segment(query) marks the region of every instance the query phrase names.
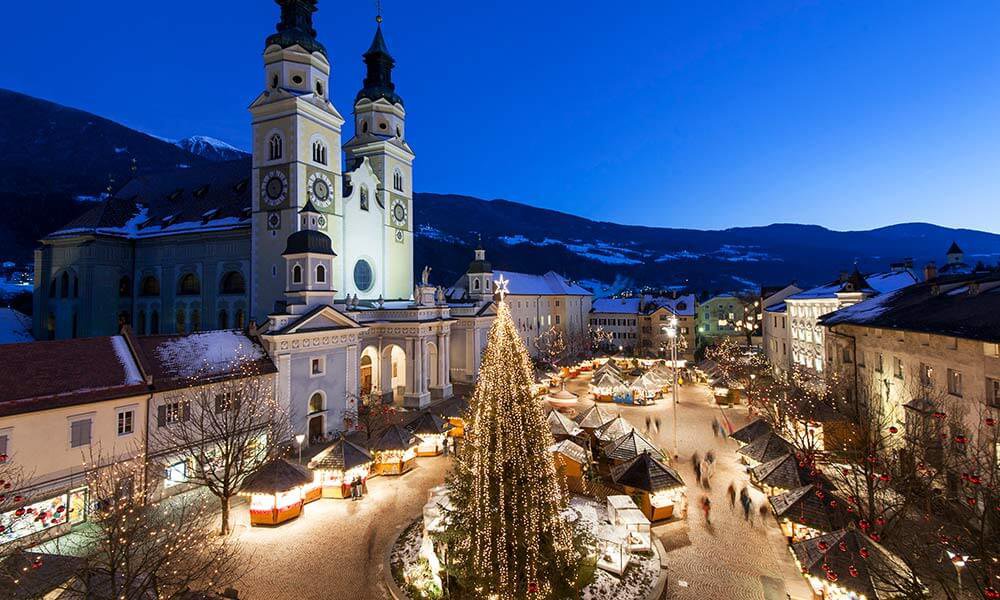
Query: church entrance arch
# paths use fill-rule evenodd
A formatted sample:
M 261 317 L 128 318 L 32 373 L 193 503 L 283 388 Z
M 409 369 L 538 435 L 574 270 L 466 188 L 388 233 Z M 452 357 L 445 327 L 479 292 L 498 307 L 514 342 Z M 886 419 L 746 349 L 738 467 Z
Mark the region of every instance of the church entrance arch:
M 429 387 L 435 387 L 439 386 L 438 367 L 439 356 L 438 349 L 435 343 L 431 342 L 427 342 L 426 347 L 426 354 L 427 360 L 425 369 L 426 379 Z
M 407 373 L 406 354 L 402 347 L 394 344 L 383 347 L 381 361 L 381 392 L 387 397 L 391 397 L 393 402 L 398 404 L 402 403 L 406 387 Z
M 359 362 L 359 393 L 362 398 L 366 397 L 377 388 L 376 383 L 381 384 L 381 381 L 376 382 L 375 378 L 378 371 L 379 356 L 378 351 L 375 346 L 367 346 L 362 352 Z

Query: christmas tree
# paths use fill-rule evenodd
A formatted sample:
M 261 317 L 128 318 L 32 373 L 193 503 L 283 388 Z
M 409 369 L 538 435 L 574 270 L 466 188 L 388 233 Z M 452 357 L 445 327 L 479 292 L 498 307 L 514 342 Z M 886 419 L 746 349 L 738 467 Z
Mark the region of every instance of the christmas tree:
M 517 332 L 502 294 L 471 403 L 467 438 L 449 480 L 453 505 L 447 537 L 450 543 L 448 563 L 460 586 L 462 597 L 508 599 L 573 597 L 577 557 L 570 527 L 560 514 L 566 504 L 549 447 L 554 443 L 544 413 L 531 394 L 532 372 L 528 354 Z

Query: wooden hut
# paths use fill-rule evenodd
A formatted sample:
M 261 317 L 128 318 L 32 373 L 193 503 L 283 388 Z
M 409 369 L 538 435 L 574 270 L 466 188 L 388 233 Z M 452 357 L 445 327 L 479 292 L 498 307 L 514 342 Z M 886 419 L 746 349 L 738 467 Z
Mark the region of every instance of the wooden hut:
M 748 444 L 757 438 L 772 431 L 772 427 L 764 419 L 756 419 L 743 427 L 731 433 L 729 437 L 737 441 L 742 446 Z
M 304 503 L 304 487 L 314 483 L 314 475 L 306 468 L 277 457 L 265 463 L 246 479 L 241 489 L 241 495 L 250 496 L 250 517 L 251 525 L 276 525 L 295 518 L 301 514 Z
M 373 462 L 373 458 L 370 451 L 342 437 L 315 456 L 309 463 L 309 468 L 313 470 L 321 487 L 322 496 L 328 498 L 346 498 L 350 496 L 350 483 L 360 476 L 363 485 L 369 476 Z
M 674 470 L 648 452 L 644 452 L 630 461 L 611 468 L 611 478 L 614 483 L 622 488 L 624 492 L 639 500 L 638 504 L 640 509 L 653 522 L 670 518 L 674 515 L 675 507 L 681 504 L 685 496 L 685 485 L 679 474 Z
M 448 432 L 451 428 L 451 424 L 439 416 L 425 410 L 407 424 L 406 429 L 419 437 L 420 441 L 416 448 L 416 456 L 438 456 L 444 452 L 444 446 L 447 441 Z
M 590 390 L 596 399 L 604 401 L 611 401 L 614 396 L 620 394 L 625 393 L 627 389 L 624 383 L 618 374 L 610 371 L 606 371 L 601 373 L 595 374 L 590 383 Z
M 406 473 L 415 466 L 416 456 L 416 448 L 421 442 L 420 438 L 398 424 L 393 424 L 382 431 L 371 445 L 371 451 L 375 460 L 374 472 L 383 475 L 400 475 Z
M 846 525 L 848 521 L 845 509 L 846 504 L 836 496 L 815 485 L 809 484 L 779 495 L 769 497 L 769 501 L 785 535 L 792 543 L 834 531 Z
M 751 467 L 759 465 L 783 456 L 787 454 L 793 454 L 795 450 L 792 444 L 772 431 L 758 437 L 748 444 L 738 449 L 737 453 L 741 455 L 744 463 Z
M 594 438 L 601 444 L 609 443 L 618 439 L 634 429 L 634 428 L 629 422 L 619 415 L 603 425 L 594 432 Z
M 446 401 L 437 404 L 429 408 L 430 411 L 447 420 L 452 426 L 448 433 L 448 435 L 454 438 L 460 438 L 464 437 L 465 419 L 469 408 L 468 401 L 463 397 L 455 397 Z
M 654 456 L 662 458 L 662 451 L 637 430 L 633 429 L 617 439 L 607 443 L 602 448 L 602 454 L 609 464 L 614 465 L 630 461 L 643 452 L 649 452 Z
M 588 408 L 582 411 L 575 419 L 578 425 L 585 431 L 591 434 L 602 426 L 615 418 L 614 414 L 602 408 L 596 402 Z
M 895 555 L 857 530 L 852 524 L 843 529 L 791 544 L 791 550 L 797 563 L 813 590 L 816 597 L 828 600 L 854 600 L 861 599 L 874 600 L 922 597 L 926 591 L 911 570 Z
M 787 453 L 776 458 L 753 467 L 750 471 L 751 480 L 755 483 L 769 496 L 777 495 L 803 486 L 812 482 L 807 469 L 799 466 L 799 460 L 793 453 Z
M 580 494 L 585 488 L 583 481 L 589 462 L 589 458 L 586 448 L 568 438 L 551 445 L 549 450 L 553 455 L 554 462 L 565 480 L 567 490 Z
M 556 410 L 552 410 L 548 413 L 547 420 L 551 432 L 555 440 L 560 441 L 566 439 L 575 439 L 583 434 L 583 430 L 578 424 L 568 417 Z

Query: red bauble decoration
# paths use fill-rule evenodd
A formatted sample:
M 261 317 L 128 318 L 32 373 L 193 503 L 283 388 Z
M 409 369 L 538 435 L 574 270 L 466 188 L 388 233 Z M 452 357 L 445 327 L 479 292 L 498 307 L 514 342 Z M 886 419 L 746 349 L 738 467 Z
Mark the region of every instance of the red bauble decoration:
M 971 506 L 975 506 L 977 503 L 977 499 L 974 497 L 968 497 L 966 500 L 970 507 Z
M 995 588 L 991 587 L 987 587 L 984 591 L 986 598 L 991 599 L 1000 599 L 1000 592 Z
M 874 533 L 869 534 L 869 536 L 872 540 L 876 542 L 880 541 L 880 535 L 877 533 L 872 532 Z
M 882 517 L 877 517 L 875 520 L 875 524 L 879 527 L 883 527 L 885 524 L 885 519 Z
M 840 551 L 842 552 L 846 552 L 847 550 L 847 546 L 846 541 L 842 540 L 838 545 Z
M 859 550 L 859 554 L 862 558 L 866 559 L 868 558 L 870 553 L 867 547 L 861 547 Z
M 995 426 L 997 422 L 995 418 L 989 417 L 985 419 L 985 424 L 990 427 L 991 427 Z
M 888 482 L 890 479 L 890 475 L 886 474 L 883 474 L 879 476 L 879 479 L 883 482 Z
M 826 551 L 829 547 L 827 543 L 823 541 L 819 541 L 821 542 L 818 542 L 818 548 L 822 551 Z
M 889 427 L 889 432 L 893 434 L 894 434 L 898 433 L 898 429 L 896 426 L 893 426 Z
M 867 520 L 863 519 L 859 522 L 859 527 L 863 530 L 867 530 L 870 526 L 869 522 Z
M 843 468 L 842 470 L 842 474 L 845 476 L 849 475 L 850 474 L 850 470 L 847 468 Z
M 838 579 L 838 577 L 836 573 L 832 571 L 827 571 L 826 576 L 827 579 L 832 582 L 836 582 Z
M 968 440 L 966 436 L 960 436 L 962 435 L 958 436 L 955 436 L 954 441 L 959 444 L 963 444 L 967 443 Z
M 858 576 L 858 572 L 857 568 L 853 565 L 850 565 L 848 569 L 849 574 L 853 577 L 857 577 Z
M 835 500 L 831 500 L 829 504 L 831 508 L 836 508 L 837 506 L 837 501 Z

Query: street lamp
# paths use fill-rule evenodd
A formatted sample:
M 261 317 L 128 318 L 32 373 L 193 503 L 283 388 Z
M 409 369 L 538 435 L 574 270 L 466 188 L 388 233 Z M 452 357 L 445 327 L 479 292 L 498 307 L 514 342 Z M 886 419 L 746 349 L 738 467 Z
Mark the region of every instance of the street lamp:
M 671 317 L 668 324 L 662 328 L 670 341 L 672 370 L 673 380 L 672 385 L 673 407 L 673 454 L 675 459 L 678 459 L 677 431 L 678 382 L 677 363 L 677 321 L 676 317 Z
M 295 440 L 298 445 L 298 461 L 300 465 L 302 461 L 302 448 L 306 435 L 301 433 L 295 436 Z

